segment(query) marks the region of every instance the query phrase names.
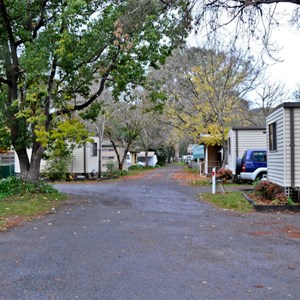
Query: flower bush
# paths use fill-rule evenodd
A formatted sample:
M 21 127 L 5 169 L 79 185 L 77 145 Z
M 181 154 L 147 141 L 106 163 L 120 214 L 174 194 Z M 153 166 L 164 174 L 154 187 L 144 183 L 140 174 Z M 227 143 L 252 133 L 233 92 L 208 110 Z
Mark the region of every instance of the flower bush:
M 222 180 L 223 182 L 224 183 L 228 183 L 226 182 L 231 181 L 232 177 L 232 171 L 229 169 L 221 168 L 217 171 L 216 176 L 217 180 Z
M 279 204 L 286 204 L 288 200 L 287 196 L 284 193 L 282 187 L 278 185 L 267 180 L 263 181 L 260 181 L 255 188 L 256 193 L 260 195 L 265 199 L 267 200 L 274 201 Z

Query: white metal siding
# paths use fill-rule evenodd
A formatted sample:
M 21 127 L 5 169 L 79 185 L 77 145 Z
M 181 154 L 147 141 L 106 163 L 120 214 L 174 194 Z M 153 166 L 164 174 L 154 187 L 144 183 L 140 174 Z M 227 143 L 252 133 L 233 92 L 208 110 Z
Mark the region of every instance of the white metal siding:
M 227 145 L 231 148 L 229 149 L 228 147 L 228 164 L 227 168 L 231 170 L 235 176 L 236 160 L 236 153 L 235 149 L 236 141 L 235 131 L 232 129 L 231 128 L 228 134 L 228 140 L 230 137 L 230 145 Z
M 84 173 L 84 145 L 79 148 L 75 148 L 73 152 L 71 161 L 66 170 L 70 173 L 79 174 Z M 93 156 L 93 143 L 87 143 L 85 147 L 86 149 L 86 172 L 90 173 L 94 171 L 98 172 L 98 161 L 99 153 L 97 150 L 97 156 Z M 117 164 L 117 157 L 115 152 L 109 140 L 104 140 L 103 144 L 110 147 L 102 147 L 102 169 L 103 172 L 107 171 L 106 164 L 108 161 L 112 161 Z M 18 158 L 15 152 L 15 173 L 20 173 L 20 166 Z M 48 162 L 42 159 L 41 164 L 40 171 L 44 172 Z M 125 148 L 123 147 L 117 147 L 121 158 L 123 157 Z M 99 141 L 98 137 L 92 137 L 93 141 L 97 144 L 99 150 Z M 28 149 L 27 151 L 30 159 L 32 150 Z M 126 160 L 123 168 L 128 168 Z M 114 157 L 110 159 L 103 158 L 104 157 Z
M 262 148 L 266 149 L 267 144 L 266 139 L 266 131 L 264 130 L 240 130 L 238 133 L 238 143 L 239 149 L 238 147 L 239 156 L 240 158 L 244 154 L 245 150 L 253 148 Z
M 99 148 L 99 138 L 97 137 L 92 137 L 92 138 L 94 142 L 92 143 L 87 143 L 86 146 L 86 169 L 87 173 L 97 172 L 98 170 L 98 166 Z M 93 156 L 93 143 L 97 143 L 97 155 L 95 156 Z
M 294 111 L 294 127 L 295 155 L 295 185 L 296 187 L 300 187 L 300 110 L 299 108 L 295 108 Z
M 72 158 L 70 164 L 69 164 L 67 169 L 69 173 L 83 173 L 84 171 L 84 159 L 83 161 L 84 155 L 84 147 L 79 148 L 73 150 Z
M 93 143 L 87 143 L 86 145 L 79 148 L 74 149 L 71 162 L 68 167 L 68 172 L 73 173 L 84 173 L 84 146 L 85 148 L 86 158 L 85 165 L 86 169 L 86 173 L 97 172 L 98 168 L 98 152 L 96 157 L 92 155 L 93 151 Z M 94 142 L 97 142 L 98 148 L 99 146 L 98 140 L 97 138 L 93 138 Z
M 283 168 L 280 173 L 284 172 L 284 179 L 282 187 L 283 186 L 291 186 L 291 146 L 290 125 L 290 110 L 286 108 L 284 108 L 284 124 L 283 131 L 284 129 L 283 136 L 283 143 L 284 141 L 283 148 L 283 157 L 284 163 Z
M 102 150 L 102 171 L 107 171 L 107 163 L 111 163 L 112 162 L 116 164 L 117 165 L 118 163 L 116 154 L 112 145 L 108 146 L 110 147 L 103 147 Z M 119 150 L 119 154 L 122 159 L 122 155 Z
M 272 113 L 268 116 L 266 122 L 267 136 L 269 136 L 269 125 L 276 122 L 277 144 L 277 150 L 273 151 L 269 151 L 269 141 L 267 138 L 267 149 L 268 149 L 267 153 L 268 179 L 273 182 L 283 186 L 285 185 L 286 177 L 285 160 L 286 156 L 285 154 L 286 150 L 285 147 L 287 144 L 285 140 L 286 138 L 286 127 L 289 124 L 284 115 L 284 109 L 280 108 Z
M 74 150 L 73 153 L 73 158 L 71 163 L 68 168 L 68 171 L 72 173 L 84 173 L 84 148 L 82 147 Z M 117 164 L 117 159 L 116 154 L 109 140 L 104 140 L 103 143 L 104 147 L 102 147 L 102 168 L 103 173 L 107 171 L 106 164 L 109 162 L 113 162 Z M 90 173 L 94 171 L 97 172 L 98 170 L 98 162 L 99 152 L 97 151 L 97 157 L 92 155 L 93 151 L 93 143 L 87 143 L 85 147 L 86 147 L 86 173 Z M 99 149 L 99 137 L 91 137 L 97 145 L 97 150 Z M 118 149 L 121 158 L 123 156 L 124 150 L 119 148 Z
M 230 150 L 231 154 L 228 154 L 228 168 L 235 174 L 236 163 L 236 159 L 242 157 L 244 153 L 247 149 L 256 148 L 261 148 L 266 149 L 267 144 L 266 131 L 261 129 L 254 130 L 254 129 L 249 130 L 245 129 L 231 129 L 228 136 L 231 140 L 230 145 L 231 149 Z M 236 137 L 236 131 L 237 133 L 237 140 Z

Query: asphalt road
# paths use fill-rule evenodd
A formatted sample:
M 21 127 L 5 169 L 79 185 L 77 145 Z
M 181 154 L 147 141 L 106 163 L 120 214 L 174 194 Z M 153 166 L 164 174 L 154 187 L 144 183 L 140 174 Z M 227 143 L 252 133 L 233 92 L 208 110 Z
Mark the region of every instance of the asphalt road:
M 300 299 L 300 214 L 266 213 L 252 213 L 244 215 L 238 213 L 217 209 L 207 203 L 198 201 L 198 196 L 202 189 L 184 186 L 173 180 L 172 174 L 180 169 L 173 167 L 158 169 L 142 178 L 92 184 L 77 184 L 57 185 L 58 190 L 71 194 L 71 200 L 64 206 L 41 219 L 26 223 L 19 227 L 0 234 L 0 300 L 13 299 L 117 299 L 131 300 L 154 299 L 261 299 Z

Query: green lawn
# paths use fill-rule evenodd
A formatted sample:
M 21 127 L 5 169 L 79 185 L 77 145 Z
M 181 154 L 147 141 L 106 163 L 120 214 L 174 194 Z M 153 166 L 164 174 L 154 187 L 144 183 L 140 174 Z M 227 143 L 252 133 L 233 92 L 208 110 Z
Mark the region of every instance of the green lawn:
M 215 206 L 219 208 L 232 210 L 245 213 L 253 211 L 253 207 L 243 196 L 240 192 L 228 192 L 226 193 L 217 193 L 213 195 L 212 193 L 201 193 L 200 198 L 215 205 Z
M 53 208 L 59 206 L 62 201 L 67 197 L 61 194 L 30 194 L 22 196 L 14 196 L 6 197 L 2 194 L 0 194 L 0 231 L 4 230 L 10 226 L 11 219 L 16 218 L 21 216 L 24 219 L 29 219 L 39 215 L 47 214 Z

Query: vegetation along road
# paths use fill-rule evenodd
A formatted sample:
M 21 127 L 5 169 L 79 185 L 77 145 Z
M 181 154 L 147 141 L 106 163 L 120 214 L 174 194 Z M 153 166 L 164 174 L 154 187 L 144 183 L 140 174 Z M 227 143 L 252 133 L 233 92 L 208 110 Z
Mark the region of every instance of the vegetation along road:
M 199 200 L 199 193 L 206 188 L 186 186 L 175 180 L 174 174 L 180 171 L 180 167 L 168 167 L 154 170 L 143 176 L 99 183 L 58 184 L 58 189 L 71 195 L 70 200 L 51 214 L 0 234 L 0 299 L 142 299 L 300 299 L 300 260 L 299 256 L 300 242 L 300 221 L 299 214 L 278 213 L 261 213 L 253 212 L 244 214 L 216 208 L 208 203 Z

